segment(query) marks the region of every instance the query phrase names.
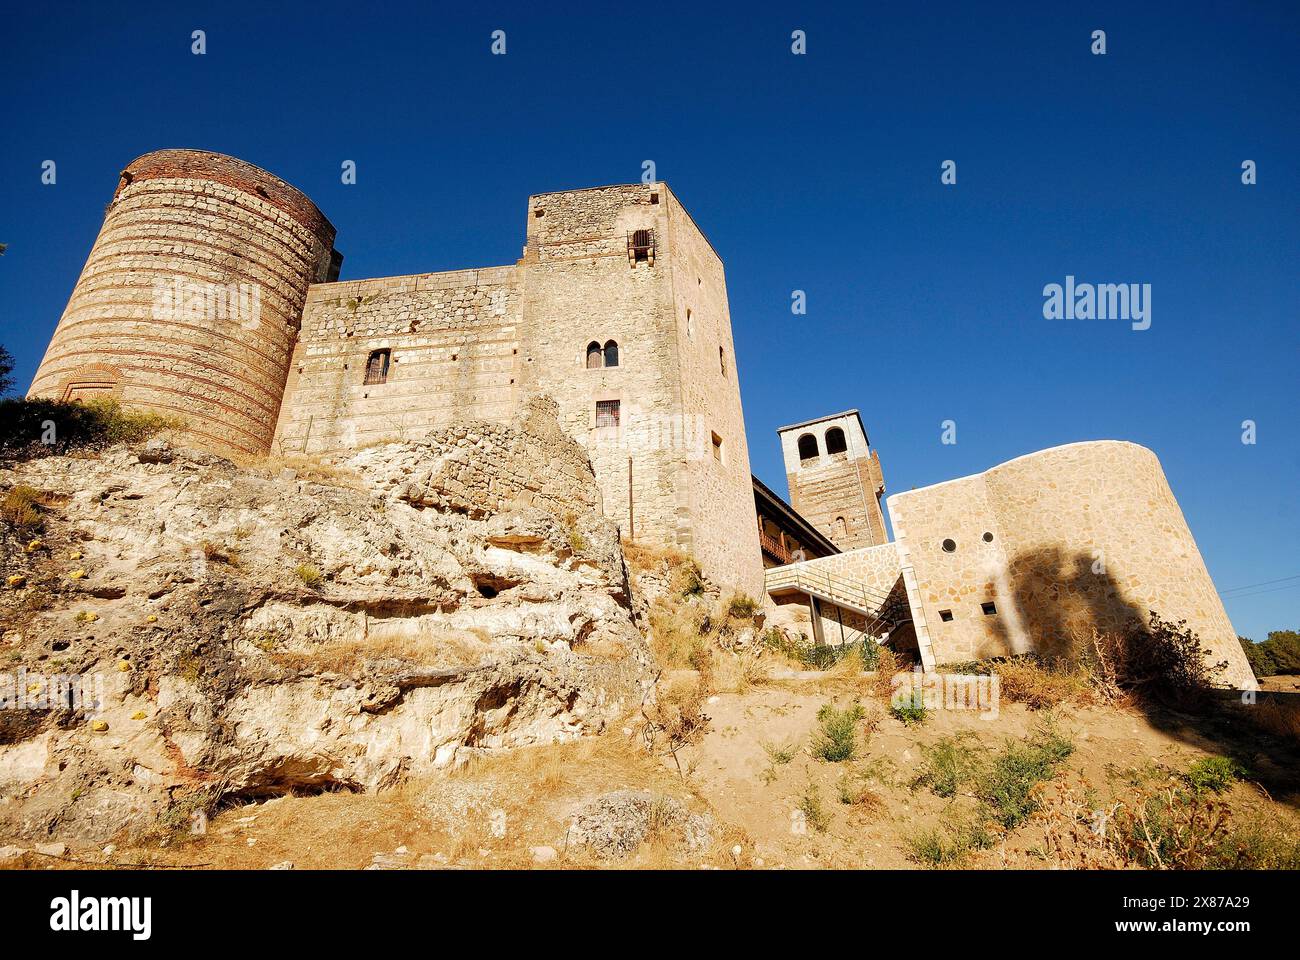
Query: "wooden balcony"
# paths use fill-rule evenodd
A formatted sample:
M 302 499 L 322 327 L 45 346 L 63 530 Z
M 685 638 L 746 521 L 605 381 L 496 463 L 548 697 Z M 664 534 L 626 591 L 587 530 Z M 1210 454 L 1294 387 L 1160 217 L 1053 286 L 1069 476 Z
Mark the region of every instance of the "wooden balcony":
M 791 552 L 787 549 L 781 541 L 760 530 L 759 535 L 762 550 L 781 564 L 791 563 L 793 559 Z

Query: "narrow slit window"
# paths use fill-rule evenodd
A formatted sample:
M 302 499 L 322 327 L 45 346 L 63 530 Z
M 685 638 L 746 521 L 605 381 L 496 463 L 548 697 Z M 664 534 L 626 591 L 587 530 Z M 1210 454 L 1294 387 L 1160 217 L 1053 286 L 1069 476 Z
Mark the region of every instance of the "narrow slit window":
M 953 612 L 949 609 L 944 610 L 940 610 L 939 613 L 940 620 L 944 622 L 949 622 L 953 620 Z
M 620 423 L 620 400 L 606 400 L 596 402 L 596 427 L 617 427 Z
M 720 463 L 724 463 L 723 439 L 716 433 L 712 433 L 711 437 L 712 441 L 712 448 L 713 458 Z
M 391 350 L 387 349 L 372 351 L 369 355 L 367 363 L 364 384 L 369 385 L 382 384 L 386 382 L 389 370 L 391 355 Z

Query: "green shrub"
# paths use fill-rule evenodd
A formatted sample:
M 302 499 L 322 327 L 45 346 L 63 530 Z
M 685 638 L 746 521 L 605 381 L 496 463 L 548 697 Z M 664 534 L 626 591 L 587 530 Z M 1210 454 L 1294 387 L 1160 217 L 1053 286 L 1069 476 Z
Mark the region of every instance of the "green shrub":
M 841 711 L 828 703 L 819 710 L 818 719 L 822 726 L 821 735 L 811 744 L 811 751 L 814 757 L 830 762 L 842 762 L 853 758 L 857 750 L 856 726 L 866 716 L 860 705 L 855 704 Z
M 296 568 L 295 572 L 299 579 L 307 586 L 311 588 L 316 588 L 323 581 L 323 576 L 320 570 L 312 564 L 301 564 Z
M 759 609 L 758 603 L 748 595 L 738 592 L 731 595 L 727 603 L 726 615 L 731 618 L 741 620 L 752 619 Z
M 810 783 L 800 801 L 799 808 L 803 814 L 807 823 L 818 832 L 825 832 L 830 825 L 831 817 L 825 810 L 822 803 L 819 788 L 814 784 Z
M 1021 742 L 1009 741 L 975 782 L 975 793 L 987 807 L 991 818 L 1007 829 L 1015 828 L 1039 807 L 1033 788 L 1054 776 L 1055 768 L 1072 754 L 1074 748 L 1071 741 L 1058 733 L 1050 724 L 1044 723 L 1035 728 L 1029 739 Z
M 907 839 L 909 857 L 915 861 L 931 867 L 959 866 L 977 850 L 986 849 L 993 845 L 994 840 L 985 827 L 978 819 L 924 831 Z
M 923 703 L 919 703 L 912 700 L 891 704 L 890 712 L 893 717 L 908 726 L 921 725 L 927 718 L 927 712 Z
M 952 798 L 963 785 L 973 780 L 981 771 L 981 759 L 968 734 L 954 737 L 944 737 L 931 746 L 922 747 L 925 763 L 913 782 L 913 786 L 924 786 L 940 797 Z
M 1210 791 L 1216 793 L 1223 792 L 1247 774 L 1245 768 L 1235 760 L 1222 756 L 1215 756 L 1198 759 L 1189 768 L 1186 775 L 1187 782 L 1198 792 Z
M 80 402 L 58 401 L 42 398 L 7 398 L 0 401 L 0 455 L 21 459 L 63 454 L 76 450 L 99 450 L 118 443 L 138 443 L 164 430 L 179 428 L 183 421 L 157 414 L 124 409 L 116 400 L 103 398 Z

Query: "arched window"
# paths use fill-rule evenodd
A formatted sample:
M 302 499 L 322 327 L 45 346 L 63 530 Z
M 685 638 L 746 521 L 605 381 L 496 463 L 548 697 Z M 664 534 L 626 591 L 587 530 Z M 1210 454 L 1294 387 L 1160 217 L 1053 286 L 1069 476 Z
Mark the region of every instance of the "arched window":
M 841 454 L 846 453 L 847 449 L 845 434 L 841 428 L 837 427 L 833 427 L 826 431 L 825 438 L 826 451 L 828 455 Z
M 586 359 L 586 369 L 595 369 L 603 366 L 603 354 L 601 346 L 599 342 L 593 341 L 587 346 Z
M 801 436 L 798 441 L 798 451 L 801 464 L 819 458 L 819 450 L 817 440 L 815 436 L 809 433 Z
M 391 351 L 387 348 L 370 352 L 368 357 L 364 381 L 364 385 L 384 384 L 387 379 L 391 355 Z
M 619 347 L 615 340 L 610 340 L 605 343 L 603 354 L 605 367 L 615 367 L 619 366 Z
M 834 525 L 835 535 L 841 537 L 845 536 L 847 532 L 846 520 L 843 516 L 839 516 L 834 519 Z

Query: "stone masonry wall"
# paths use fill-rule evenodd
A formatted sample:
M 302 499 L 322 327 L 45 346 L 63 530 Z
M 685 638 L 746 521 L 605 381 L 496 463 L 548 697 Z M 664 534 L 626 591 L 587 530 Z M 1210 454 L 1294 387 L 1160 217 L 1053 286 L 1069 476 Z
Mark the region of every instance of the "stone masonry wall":
M 1253 687 L 1255 681 L 1217 592 L 1154 453 L 1130 442 L 1100 441 L 1065 445 L 1018 458 L 981 474 L 890 497 L 888 503 L 923 657 L 930 648 L 928 665 L 1034 650 L 1064 652 L 1073 636 L 1091 637 L 1091 630 L 1120 631 L 1146 621 L 1152 608 L 1167 620 L 1185 620 L 1209 651 L 1211 660 L 1229 663 L 1222 682 L 1237 687 Z
M 670 248 L 667 261 L 671 274 L 673 324 L 678 347 L 683 421 L 692 428 L 681 432 L 691 440 L 686 451 L 685 473 L 691 518 L 688 546 L 712 577 L 757 597 L 762 597 L 762 558 L 755 519 L 753 487 L 723 263 L 679 200 L 661 183 L 668 208 Z M 715 451 L 714 439 L 722 441 Z
M 514 266 L 313 285 L 307 297 L 300 339 L 294 354 L 276 436 L 277 446 L 286 453 L 352 449 L 387 439 L 416 439 L 460 416 L 505 422 L 518 411 L 517 372 L 519 290 Z M 366 366 L 372 350 L 391 350 L 386 383 L 366 384 Z
M 111 395 L 130 407 L 144 408 L 182 418 L 191 437 L 222 452 L 265 453 L 269 448 L 283 394 L 291 351 L 309 284 L 327 276 L 335 231 L 309 200 L 285 182 L 241 160 L 200 151 L 168 150 L 146 155 L 126 167 L 97 238 L 28 394 L 69 400 Z

